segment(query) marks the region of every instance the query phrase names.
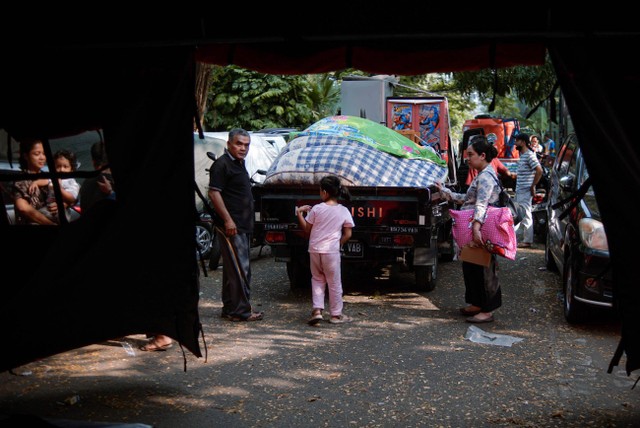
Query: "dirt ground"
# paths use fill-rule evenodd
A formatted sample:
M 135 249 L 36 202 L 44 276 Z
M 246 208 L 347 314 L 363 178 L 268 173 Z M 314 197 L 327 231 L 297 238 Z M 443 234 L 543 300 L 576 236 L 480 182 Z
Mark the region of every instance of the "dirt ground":
M 496 322 L 472 326 L 481 330 L 474 336 L 457 309 L 464 304 L 460 262 L 441 263 L 437 288 L 428 294 L 413 291 L 411 275 L 381 272 L 379 277 L 356 276 L 345 278 L 345 312 L 355 319 L 351 324 L 308 326 L 305 322 L 312 306 L 308 290 L 290 290 L 284 264 L 274 262 L 267 248 L 253 258 L 253 304 L 266 313 L 264 321 L 237 324 L 220 318 L 220 294 L 221 268 L 202 277 L 200 311 L 205 333 L 206 359 L 183 353 L 177 345 L 165 352 L 146 353 L 138 350 L 146 336 L 135 335 L 67 352 L 0 374 L 0 418 L 0 427 L 13 426 L 7 418 L 28 415 L 57 426 L 125 426 L 169 428 L 206 427 L 614 427 L 640 427 L 640 388 L 631 389 L 637 375 L 626 376 L 623 359 L 610 375 L 606 371 L 619 339 L 620 327 L 612 313 L 597 313 L 591 323 L 569 326 L 562 316 L 559 275 L 545 270 L 541 243 L 520 251 L 515 261 L 499 260 L 504 306 L 495 312 Z M 503 346 L 509 339 L 517 342 Z

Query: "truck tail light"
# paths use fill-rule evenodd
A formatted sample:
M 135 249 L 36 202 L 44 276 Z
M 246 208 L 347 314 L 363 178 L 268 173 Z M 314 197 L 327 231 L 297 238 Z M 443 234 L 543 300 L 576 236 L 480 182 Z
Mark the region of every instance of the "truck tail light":
M 414 240 L 414 239 L 412 235 L 395 235 L 394 234 L 393 239 L 394 246 L 413 246 Z
M 286 236 L 284 232 L 283 232 L 270 231 L 266 233 L 265 238 L 266 243 L 269 244 L 285 243 L 286 241 Z

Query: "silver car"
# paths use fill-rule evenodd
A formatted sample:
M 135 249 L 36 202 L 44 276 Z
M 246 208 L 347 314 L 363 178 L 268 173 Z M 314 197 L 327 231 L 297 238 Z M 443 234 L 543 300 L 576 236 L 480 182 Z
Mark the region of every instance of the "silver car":
M 15 224 L 15 213 L 13 199 L 10 191 L 12 183 L 11 176 L 20 171 L 19 165 L 17 161 L 12 162 L 12 164 L 4 160 L 0 160 L 0 198 L 6 212 L 7 217 L 6 217 L 9 224 Z

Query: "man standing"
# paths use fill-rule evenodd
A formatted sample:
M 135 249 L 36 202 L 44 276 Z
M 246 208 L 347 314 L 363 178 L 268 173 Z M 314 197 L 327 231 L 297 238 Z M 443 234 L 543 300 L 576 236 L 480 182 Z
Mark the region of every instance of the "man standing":
M 545 140 L 544 144 L 545 148 L 545 154 L 549 156 L 551 159 L 555 158 L 556 154 L 556 144 L 554 140 L 552 140 L 550 135 L 549 134 L 545 134 Z
M 533 234 L 532 201 L 535 194 L 537 185 L 542 176 L 542 168 L 533 149 L 532 151 L 529 135 L 525 134 L 518 134 L 515 139 L 515 144 L 520 154 L 516 176 L 516 190 L 515 199 L 523 210 L 523 220 L 515 227 L 516 235 L 522 230 L 521 234 L 522 238 L 521 242 L 518 244 L 518 248 L 530 248 L 533 242 Z
M 251 278 L 250 259 L 250 245 L 254 222 L 254 205 L 250 179 L 244 165 L 250 144 L 250 135 L 246 130 L 237 128 L 229 131 L 226 152 L 215 161 L 211 168 L 208 194 L 217 213 L 216 230 L 220 238 L 223 262 L 222 307 L 222 317 L 234 321 L 257 321 L 263 319 L 263 312 L 253 312 L 250 302 L 250 282 Z

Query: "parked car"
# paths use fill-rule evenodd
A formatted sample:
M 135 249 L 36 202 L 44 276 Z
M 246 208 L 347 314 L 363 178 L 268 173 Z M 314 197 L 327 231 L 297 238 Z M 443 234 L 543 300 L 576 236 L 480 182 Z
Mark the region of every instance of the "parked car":
M 5 180 L 0 178 L 0 202 L 4 204 L 7 215 L 7 220 L 9 224 L 15 224 L 15 211 L 12 196 L 10 192 L 12 181 L 8 179 L 14 174 L 20 171 L 19 165 L 17 161 L 12 162 L 11 165 L 8 161 L 0 160 L 0 174 L 8 178 Z
M 575 134 L 570 134 L 559 148 L 557 156 L 551 168 L 549 178 L 550 183 L 547 210 L 548 225 L 545 242 L 545 261 L 548 269 L 559 272 L 562 280 L 564 296 L 563 300 L 565 317 L 568 322 L 575 323 L 586 321 L 594 308 L 613 308 L 612 277 L 607 239 L 604 226 L 601 220 L 593 189 L 587 181 L 589 175 Z

